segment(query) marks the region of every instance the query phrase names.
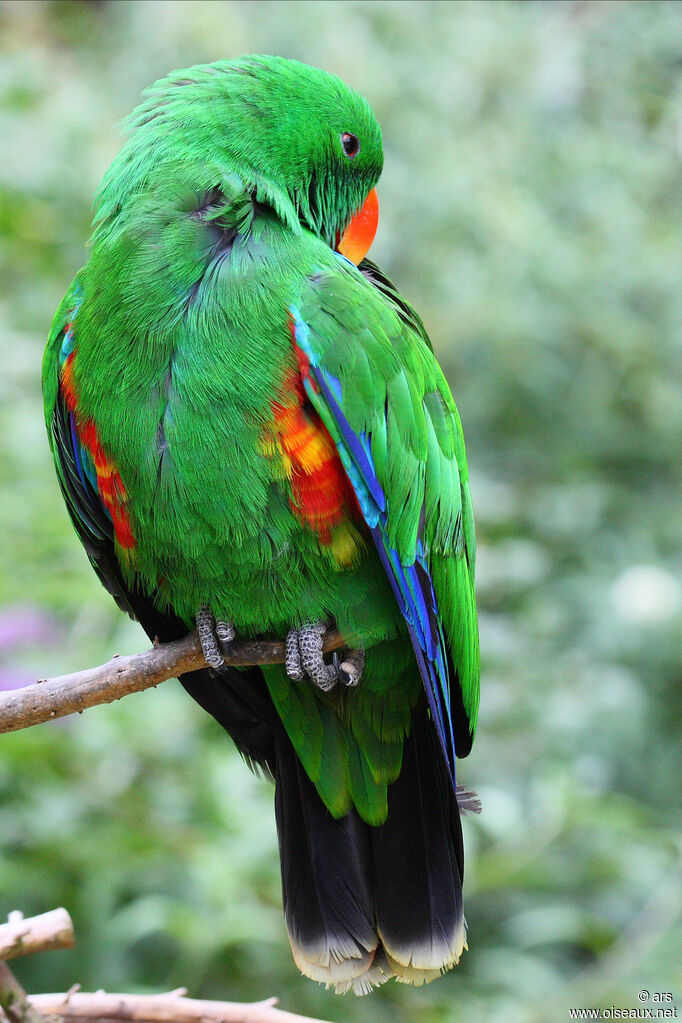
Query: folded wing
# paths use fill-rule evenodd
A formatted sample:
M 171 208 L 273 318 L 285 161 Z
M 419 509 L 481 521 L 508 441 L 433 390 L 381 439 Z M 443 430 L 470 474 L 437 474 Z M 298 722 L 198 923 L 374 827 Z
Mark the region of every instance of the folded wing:
M 479 653 L 474 593 L 474 531 L 462 429 L 449 388 L 432 352 L 420 321 L 387 280 L 369 265 L 365 276 L 340 257 L 337 269 L 312 276 L 298 304 L 290 308 L 291 330 L 305 391 L 333 438 L 408 629 L 423 682 L 432 721 L 454 786 L 456 757 L 469 753 L 475 727 L 478 702 Z

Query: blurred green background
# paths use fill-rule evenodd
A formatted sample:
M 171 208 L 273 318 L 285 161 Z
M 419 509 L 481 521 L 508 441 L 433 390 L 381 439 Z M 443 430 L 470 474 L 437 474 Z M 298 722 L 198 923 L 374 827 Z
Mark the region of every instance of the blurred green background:
M 75 918 L 78 949 L 16 962 L 16 973 L 31 991 L 70 988 L 159 992 L 185 984 L 194 996 L 250 1000 L 277 994 L 284 1008 L 332 1020 L 449 1023 L 567 1020 L 569 1006 L 636 1007 L 639 988 L 681 995 L 680 840 L 682 377 L 682 4 L 661 2 L 489 3 L 30 2 L 0 3 L 0 623 L 1 689 L 145 648 L 142 631 L 122 616 L 100 588 L 70 528 L 50 463 L 39 396 L 40 356 L 52 314 L 85 254 L 91 198 L 120 141 L 114 125 L 135 106 L 142 88 L 172 68 L 253 52 L 281 53 L 335 71 L 369 98 L 383 126 L 386 148 L 379 235 L 372 252 L 421 312 L 452 385 L 465 424 L 478 525 L 483 691 L 478 742 L 459 774 L 483 796 L 484 815 L 465 822 L 469 951 L 455 971 L 421 990 L 390 983 L 368 999 L 338 998 L 298 975 L 284 937 L 271 786 L 248 773 L 222 732 L 172 683 L 86 715 L 0 738 L 0 918 L 15 907 L 34 914 L 64 904 Z

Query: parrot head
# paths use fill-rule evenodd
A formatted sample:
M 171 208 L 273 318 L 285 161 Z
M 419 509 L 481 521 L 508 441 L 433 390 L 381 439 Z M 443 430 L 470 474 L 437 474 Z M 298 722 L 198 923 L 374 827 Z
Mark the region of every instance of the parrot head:
M 123 125 L 132 133 L 105 176 L 97 200 L 97 219 L 102 230 L 113 224 L 129 200 L 163 179 L 165 167 L 176 181 L 181 168 L 187 187 L 216 187 L 221 178 L 238 177 L 257 202 L 268 205 L 295 232 L 305 227 L 357 264 L 371 246 L 378 219 L 378 205 L 374 188 L 383 167 L 382 132 L 366 100 L 335 76 L 299 62 L 274 56 L 254 56 L 175 71 L 146 90 L 144 101 Z

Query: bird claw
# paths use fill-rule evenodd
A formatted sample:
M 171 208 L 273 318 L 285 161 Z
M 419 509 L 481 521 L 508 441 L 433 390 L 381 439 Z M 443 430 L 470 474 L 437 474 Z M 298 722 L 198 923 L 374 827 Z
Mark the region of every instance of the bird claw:
M 226 668 L 224 656 L 226 647 L 235 639 L 235 629 L 232 623 L 224 621 L 217 621 L 208 605 L 202 605 L 195 617 L 196 624 L 204 658 L 211 669 L 218 673 L 224 673 Z
M 482 805 L 478 795 L 474 790 L 469 790 L 463 785 L 457 784 L 455 787 L 455 794 L 459 809 L 461 813 L 469 813 L 480 814 L 482 810 Z
M 326 627 L 323 622 L 304 624 L 299 630 L 290 630 L 286 637 L 285 656 L 285 667 L 288 676 L 294 680 L 299 681 L 307 677 L 324 692 L 329 692 L 340 682 L 347 686 L 355 686 L 359 682 L 364 665 L 365 656 L 363 650 L 349 651 L 341 664 L 335 651 L 331 664 L 325 663 L 323 653 L 323 643 Z
M 338 680 L 346 686 L 353 687 L 359 683 L 365 666 L 365 651 L 361 649 L 347 651 L 343 661 L 341 661 L 336 651 L 333 654 L 333 664 L 337 674 Z
M 215 626 L 215 630 L 219 641 L 222 646 L 228 646 L 235 638 L 236 632 L 233 623 L 225 621 L 216 621 Z

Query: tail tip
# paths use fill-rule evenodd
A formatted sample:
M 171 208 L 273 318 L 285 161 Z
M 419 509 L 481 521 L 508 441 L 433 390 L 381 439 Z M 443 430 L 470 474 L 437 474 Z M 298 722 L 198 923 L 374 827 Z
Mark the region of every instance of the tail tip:
M 459 963 L 463 951 L 468 950 L 466 939 L 466 925 L 463 917 L 450 941 L 437 943 L 431 942 L 428 948 L 415 947 L 409 950 L 394 950 L 391 955 L 380 941 L 375 950 L 357 949 L 357 953 L 342 958 L 327 950 L 323 955 L 316 955 L 291 941 L 294 959 L 301 973 L 311 979 L 323 984 L 337 994 L 342 995 L 352 992 L 357 996 L 364 996 L 394 977 L 399 983 L 421 986 L 441 976 Z

